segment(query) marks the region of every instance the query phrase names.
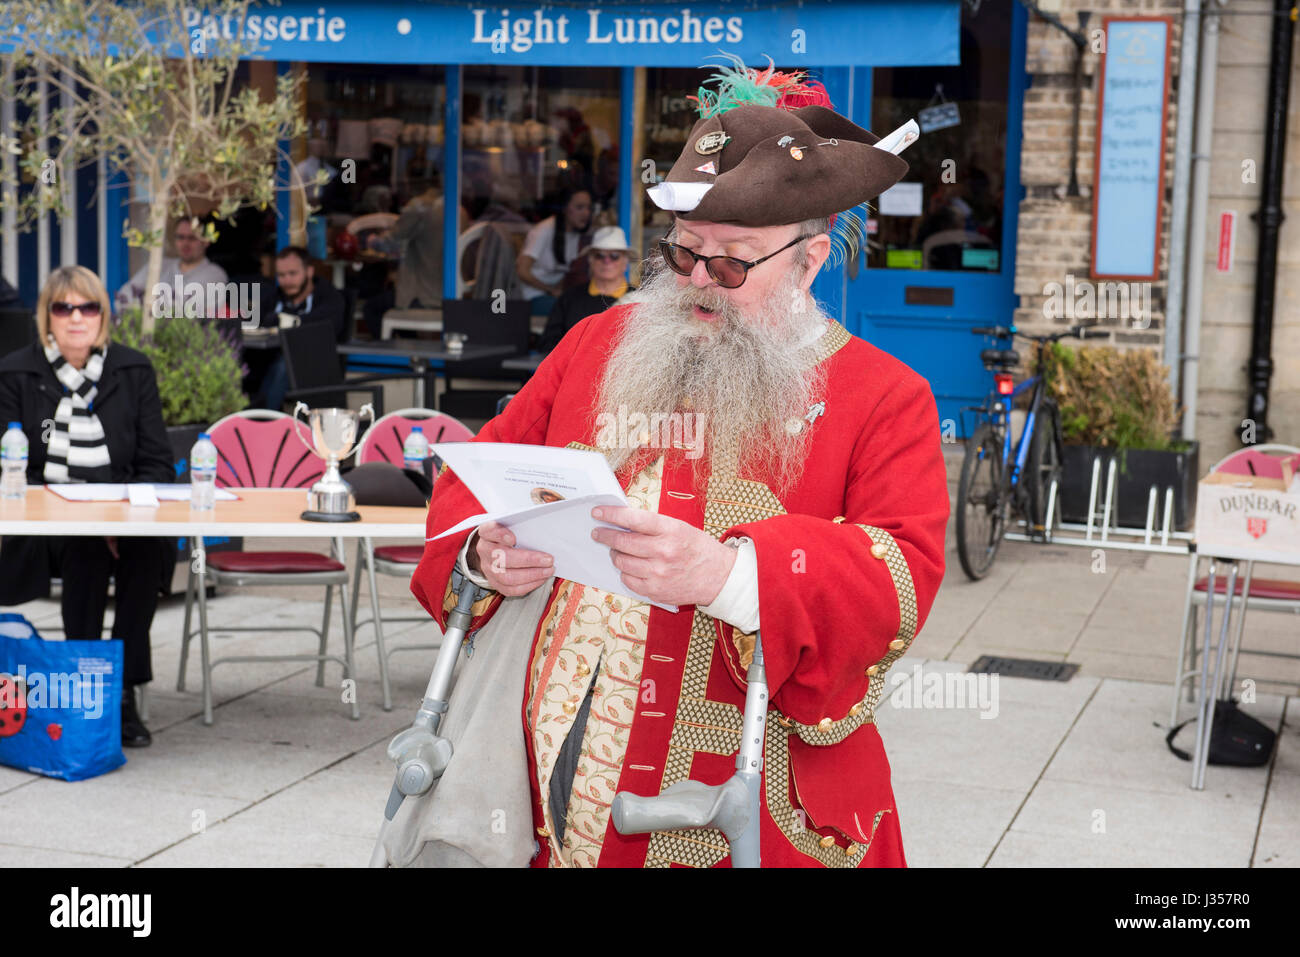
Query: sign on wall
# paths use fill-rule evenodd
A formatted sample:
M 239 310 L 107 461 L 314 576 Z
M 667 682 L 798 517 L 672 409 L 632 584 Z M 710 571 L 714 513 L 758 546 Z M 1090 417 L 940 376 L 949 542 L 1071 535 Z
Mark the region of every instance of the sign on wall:
M 798 4 L 762 4 L 716 0 L 710 3 L 501 3 L 415 3 L 386 0 L 327 3 L 320 0 L 284 0 L 277 6 L 259 6 L 244 25 L 243 35 L 260 46 L 259 57 L 284 61 L 397 63 L 485 63 L 583 66 L 699 66 L 721 49 L 760 65 L 768 55 L 778 63 L 807 63 L 811 65 L 958 65 L 960 0 L 807 0 Z M 229 33 L 239 25 L 206 14 L 198 3 L 189 11 L 197 30 Z
M 1105 42 L 1098 100 L 1097 150 L 1094 181 L 1092 277 L 1139 280 L 1157 279 L 1164 177 L 1165 120 L 1168 97 L 1171 20 L 1160 17 L 1104 19 Z

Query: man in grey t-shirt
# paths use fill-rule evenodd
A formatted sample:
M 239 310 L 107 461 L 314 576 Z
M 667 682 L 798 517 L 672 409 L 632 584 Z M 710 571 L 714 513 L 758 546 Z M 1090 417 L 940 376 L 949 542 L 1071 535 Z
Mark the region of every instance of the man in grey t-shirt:
M 191 219 L 183 218 L 175 221 L 173 236 L 178 256 L 163 258 L 158 282 L 174 287 L 177 275 L 181 276 L 182 288 L 186 289 L 193 284 L 205 285 L 211 283 L 225 284 L 228 278 L 224 269 L 208 260 L 205 255 L 208 244 L 201 237 Z M 118 291 L 115 298 L 117 309 L 144 300 L 147 265 L 133 275 Z

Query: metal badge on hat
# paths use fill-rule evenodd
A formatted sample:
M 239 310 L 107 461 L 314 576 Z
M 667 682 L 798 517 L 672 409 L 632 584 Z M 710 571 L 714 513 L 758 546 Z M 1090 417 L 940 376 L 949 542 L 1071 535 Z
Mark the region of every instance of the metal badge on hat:
M 714 131 L 700 136 L 695 145 L 695 151 L 702 155 L 707 155 L 721 151 L 732 138 L 723 131 Z

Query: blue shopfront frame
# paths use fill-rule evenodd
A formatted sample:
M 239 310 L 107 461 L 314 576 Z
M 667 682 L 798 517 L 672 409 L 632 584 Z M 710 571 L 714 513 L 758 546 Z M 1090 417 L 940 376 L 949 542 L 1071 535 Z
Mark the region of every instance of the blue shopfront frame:
M 870 126 L 870 69 L 879 66 L 945 66 L 959 64 L 960 0 L 807 0 L 797 3 L 721 0 L 705 3 L 532 3 L 364 2 L 330 3 L 317 0 L 283 0 L 279 5 L 259 8 L 244 28 L 262 46 L 254 58 L 274 61 L 280 74 L 297 62 L 402 63 L 447 63 L 444 156 L 444 189 L 459 192 L 461 66 L 482 63 L 564 67 L 615 66 L 620 68 L 620 138 L 630 144 L 634 131 L 635 67 L 712 67 L 721 51 L 738 55 L 749 63 L 805 63 L 825 83 L 835 107 L 863 126 Z M 118 288 L 129 276 L 129 249 L 119 230 L 128 190 L 120 177 L 109 177 L 105 278 L 109 290 Z M 838 315 L 846 303 L 847 286 L 843 267 L 823 270 L 812 291 Z M 640 171 L 628 153 L 618 195 L 619 220 L 626 230 L 641 188 Z M 277 246 L 289 243 L 290 195 L 286 188 L 277 197 Z M 454 275 L 458 222 L 447 216 L 444 275 Z M 197 5 L 194 31 L 232 32 L 236 25 L 208 19 Z M 96 209 L 80 204 L 80 237 L 97 237 Z M 37 295 L 35 270 L 21 270 L 21 294 L 30 303 Z M 19 237 L 21 262 L 35 260 L 35 235 L 30 232 Z M 94 263 L 98 249 L 86 248 L 81 261 Z M 510 32 L 510 43 L 499 42 L 503 18 Z M 290 171 L 282 162 L 277 178 L 287 184 Z M 515 37 L 531 30 L 531 44 Z M 851 331 L 861 333 L 861 324 L 848 320 Z M 275 17 L 274 38 L 268 28 L 269 17 Z M 57 223 L 50 239 L 57 245 Z M 561 33 L 559 17 L 568 18 Z M 865 78 L 867 95 L 859 93 Z

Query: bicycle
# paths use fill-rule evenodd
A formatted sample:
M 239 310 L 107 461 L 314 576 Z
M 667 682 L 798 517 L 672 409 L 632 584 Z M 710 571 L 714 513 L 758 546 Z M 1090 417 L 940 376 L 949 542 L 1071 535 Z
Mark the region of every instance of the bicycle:
M 1009 348 L 983 349 L 980 355 L 983 366 L 994 374 L 994 388 L 983 405 L 964 408 L 976 414 L 976 426 L 966 444 L 959 485 L 956 530 L 958 553 L 962 569 L 971 581 L 983 578 L 992 566 L 1014 509 L 1024 520 L 1031 536 L 1047 540 L 1053 488 L 1060 485 L 1062 444 L 1059 409 L 1047 394 L 1042 373 L 1047 346 L 1066 338 L 1104 338 L 1109 333 L 1080 324 L 1052 335 L 1027 335 L 1013 327 L 976 327 L 971 333 L 992 337 L 1010 346 L 1016 336 L 1036 343 L 1034 374 L 1017 385 L 1011 371 L 1020 364 L 1020 354 Z M 1026 392 L 1031 393 L 1024 426 L 1013 451 L 1011 429 L 1011 409 Z

